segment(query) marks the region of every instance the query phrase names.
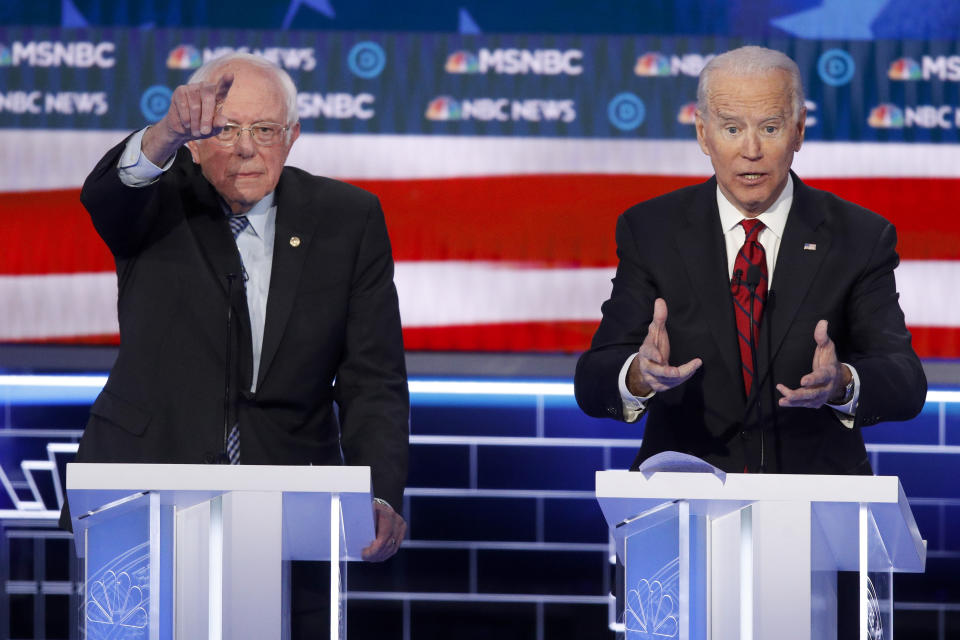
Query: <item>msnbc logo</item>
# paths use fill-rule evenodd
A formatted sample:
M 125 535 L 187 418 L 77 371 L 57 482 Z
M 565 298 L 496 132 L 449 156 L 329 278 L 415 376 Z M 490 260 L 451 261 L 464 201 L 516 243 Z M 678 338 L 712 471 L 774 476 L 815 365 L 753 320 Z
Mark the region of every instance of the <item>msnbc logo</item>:
M 904 128 L 904 115 L 902 110 L 895 105 L 888 103 L 884 103 L 872 109 L 868 119 L 868 125 L 873 128 L 882 128 L 887 129 L 900 128 Z
M 634 70 L 635 75 L 645 77 L 659 77 L 672 75 L 670 60 L 665 56 L 656 52 L 648 52 L 638 58 L 635 65 Z
M 202 60 L 200 53 L 196 48 L 191 45 L 181 44 L 171 51 L 168 56 L 166 64 L 169 69 L 179 69 L 184 70 L 195 69 L 201 66 Z
M 485 74 L 490 73 L 512 75 L 580 75 L 583 71 L 582 63 L 583 51 L 576 49 L 563 50 L 555 49 L 519 49 L 515 48 L 495 49 L 480 48 L 476 54 L 462 50 L 455 51 L 448 56 L 445 66 L 446 73 L 474 73 Z
M 664 77 L 684 75 L 697 78 L 705 65 L 715 56 L 713 54 L 703 55 L 698 54 L 666 55 L 656 52 L 648 52 L 637 58 L 634 68 L 635 75 L 642 77 Z
M 480 70 L 476 55 L 470 52 L 461 50 L 450 54 L 446 60 L 445 69 L 446 73 L 478 73 Z
M 677 116 L 677 122 L 686 125 L 691 125 L 695 124 L 696 119 L 695 119 L 697 107 L 697 102 L 689 102 L 681 107 Z
M 0 44 L 0 66 L 8 66 L 12 65 L 12 57 L 10 49 L 2 44 Z
M 447 96 L 439 96 L 430 102 L 426 111 L 425 116 L 428 120 L 439 121 L 461 120 L 461 106 L 454 98 Z
M 889 79 L 902 81 L 923 79 L 923 73 L 919 64 L 911 58 L 905 57 L 894 61 L 890 66 L 887 74 Z

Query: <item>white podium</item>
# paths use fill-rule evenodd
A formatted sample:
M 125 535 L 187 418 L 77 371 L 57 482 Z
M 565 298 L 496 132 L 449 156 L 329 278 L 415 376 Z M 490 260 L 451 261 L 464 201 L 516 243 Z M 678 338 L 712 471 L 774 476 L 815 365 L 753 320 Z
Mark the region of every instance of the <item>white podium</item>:
M 85 561 L 82 621 L 85 639 L 113 638 L 153 640 L 208 638 L 267 640 L 289 637 L 289 560 L 331 560 L 331 639 L 345 637 L 345 572 L 340 562 L 360 559 L 362 549 L 375 538 L 369 467 L 313 466 L 94 464 L 68 464 L 67 487 L 78 557 Z
M 836 571 L 859 571 L 860 640 L 892 638 L 893 572 L 923 572 L 927 551 L 897 477 L 730 474 L 713 473 L 600 471 L 596 475 L 596 494 L 625 570 L 625 609 L 623 622 L 627 640 L 665 639 L 820 640 L 837 638 Z

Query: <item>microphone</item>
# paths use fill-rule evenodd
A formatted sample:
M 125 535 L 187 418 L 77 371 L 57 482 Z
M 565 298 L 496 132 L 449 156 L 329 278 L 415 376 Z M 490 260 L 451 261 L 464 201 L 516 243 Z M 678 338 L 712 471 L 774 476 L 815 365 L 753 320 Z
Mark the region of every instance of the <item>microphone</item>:
M 746 281 L 745 283 L 752 293 L 754 293 L 762 277 L 761 270 L 759 265 L 752 265 L 747 269 Z M 751 313 L 751 321 L 752 319 L 752 311 Z
M 235 273 L 229 273 L 225 276 L 227 280 L 227 295 L 226 340 L 224 375 L 223 423 L 223 436 L 222 451 L 218 454 L 216 462 L 220 464 L 229 464 L 229 457 L 227 453 L 227 446 L 230 427 L 229 412 L 231 401 L 231 363 L 232 341 L 232 299 L 233 283 L 236 277 Z
M 741 284 L 741 280 L 743 276 L 743 272 L 742 269 L 737 269 L 733 272 L 733 276 L 731 280 L 731 287 L 737 287 Z

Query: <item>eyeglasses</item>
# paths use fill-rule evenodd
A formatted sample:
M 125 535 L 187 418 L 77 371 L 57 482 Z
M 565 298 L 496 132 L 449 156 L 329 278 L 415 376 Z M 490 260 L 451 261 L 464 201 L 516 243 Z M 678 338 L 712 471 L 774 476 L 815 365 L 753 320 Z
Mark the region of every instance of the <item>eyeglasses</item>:
M 252 139 L 258 146 L 271 146 L 280 141 L 283 133 L 288 130 L 289 126 L 271 122 L 256 122 L 247 127 L 243 127 L 235 123 L 227 123 L 213 139 L 223 146 L 232 146 L 237 142 L 244 131 L 249 131 Z

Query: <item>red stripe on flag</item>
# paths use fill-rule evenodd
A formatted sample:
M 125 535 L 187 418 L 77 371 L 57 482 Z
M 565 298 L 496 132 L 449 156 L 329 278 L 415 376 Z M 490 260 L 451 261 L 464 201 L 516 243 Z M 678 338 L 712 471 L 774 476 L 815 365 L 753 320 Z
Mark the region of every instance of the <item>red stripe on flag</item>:
M 561 322 L 511 323 L 422 328 L 404 328 L 403 333 L 405 350 L 413 351 L 496 351 L 519 352 L 523 351 L 546 352 L 574 352 L 586 350 L 600 322 Z
M 960 358 L 960 328 L 946 327 L 908 327 L 912 335 L 912 346 L 920 358 L 938 358 L 955 359 Z
M 79 200 L 79 189 L 51 191 L 0 193 L 0 228 L 3 234 L 3 250 L 0 254 L 0 275 L 12 275 L 114 271 L 114 262 L 109 251 L 100 239 Z
M 558 352 L 575 353 L 587 349 L 598 324 L 597 322 L 541 322 L 421 328 L 405 328 L 403 332 L 405 349 L 411 351 L 543 352 Z M 913 346 L 920 358 L 960 359 L 960 328 L 940 327 L 910 327 L 913 339 Z M 68 344 L 119 345 L 119 335 L 98 335 L 25 340 L 21 341 L 6 341 L 41 344 Z
M 361 180 L 354 183 L 379 195 L 384 205 L 396 260 L 474 260 L 527 262 L 545 266 L 608 266 L 616 263 L 614 228 L 617 215 L 633 204 L 686 185 L 698 183 L 698 178 L 647 176 L 550 175 L 424 180 Z M 79 202 L 77 189 L 0 194 L 0 227 L 4 234 L 4 250 L 0 256 L 0 275 L 113 271 L 113 261 Z M 960 179 L 916 179 L 858 178 L 811 180 L 812 185 L 826 189 L 884 215 L 899 228 L 899 251 L 903 259 L 960 259 L 960 218 L 954 214 L 954 203 L 960 201 Z
M 956 213 L 956 206 L 960 199 L 960 180 L 944 178 L 852 178 L 848 179 L 818 179 L 809 181 L 810 185 L 833 193 L 845 199 L 856 203 L 881 215 L 896 226 L 898 234 L 898 251 L 902 259 L 923 260 L 960 259 L 960 218 Z

